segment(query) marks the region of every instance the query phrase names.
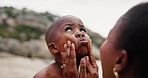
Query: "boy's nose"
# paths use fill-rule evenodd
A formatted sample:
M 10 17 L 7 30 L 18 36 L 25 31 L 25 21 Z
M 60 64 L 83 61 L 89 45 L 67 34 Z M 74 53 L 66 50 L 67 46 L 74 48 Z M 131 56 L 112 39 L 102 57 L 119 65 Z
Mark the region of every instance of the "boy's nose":
M 85 34 L 82 32 L 77 32 L 75 35 L 76 38 L 83 37 L 85 37 Z

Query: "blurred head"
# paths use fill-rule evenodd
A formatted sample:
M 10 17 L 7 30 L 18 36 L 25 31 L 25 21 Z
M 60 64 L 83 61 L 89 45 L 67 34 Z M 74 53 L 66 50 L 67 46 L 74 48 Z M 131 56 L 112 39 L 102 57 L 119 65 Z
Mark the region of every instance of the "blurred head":
M 100 49 L 101 61 L 102 62 L 103 76 L 105 78 L 114 78 L 113 69 L 114 68 L 115 68 L 119 75 L 119 77 L 125 77 L 132 76 L 135 78 L 141 78 L 145 77 L 147 69 L 147 65 L 146 60 L 148 56 L 146 53 L 147 53 L 148 39 L 148 3 L 142 3 L 138 5 L 137 5 L 132 8 L 122 16 L 119 19 L 111 30 L 106 40 L 102 45 Z
M 45 35 L 46 42 L 51 53 L 55 55 L 61 52 L 62 51 L 64 51 L 64 44 L 66 44 L 68 40 L 75 44 L 77 57 L 83 57 L 85 56 L 89 53 L 89 49 L 88 48 L 90 43 L 90 39 L 88 35 L 87 36 L 85 27 L 80 19 L 74 16 L 69 15 L 61 17 L 57 20 L 50 26 Z

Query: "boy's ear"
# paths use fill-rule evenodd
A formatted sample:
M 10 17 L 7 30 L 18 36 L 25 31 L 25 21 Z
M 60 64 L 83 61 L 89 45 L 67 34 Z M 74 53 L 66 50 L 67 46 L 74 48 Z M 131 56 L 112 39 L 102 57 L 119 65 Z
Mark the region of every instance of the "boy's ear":
M 117 72 L 119 72 L 123 70 L 126 66 L 128 61 L 128 56 L 126 50 L 121 50 L 121 51 L 117 57 L 116 56 L 114 68 L 116 68 Z
M 49 51 L 53 54 L 59 53 L 58 52 L 58 51 L 57 47 L 55 43 L 49 43 L 48 46 Z

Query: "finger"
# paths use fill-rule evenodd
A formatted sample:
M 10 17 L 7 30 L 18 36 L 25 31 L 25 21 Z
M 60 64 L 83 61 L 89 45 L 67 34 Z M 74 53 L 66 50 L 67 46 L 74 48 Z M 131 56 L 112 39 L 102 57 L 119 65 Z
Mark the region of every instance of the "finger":
M 98 68 L 95 57 L 93 54 L 92 45 L 91 41 L 90 44 L 90 49 L 89 47 L 90 51 L 90 55 L 89 53 L 90 61 L 90 62 L 94 68 L 98 69 Z
M 71 47 L 70 60 L 70 66 L 75 69 L 77 69 L 76 62 L 76 57 L 75 46 L 73 42 L 71 45 Z
M 92 43 L 90 40 L 90 47 L 89 48 L 90 52 L 89 57 L 90 55 L 90 62 L 96 62 L 93 54 Z
M 91 73 L 87 72 L 87 78 L 91 78 L 90 74 Z
M 90 62 L 89 62 L 92 66 L 94 68 L 98 71 L 98 67 L 95 59 L 93 56 L 90 56 Z
M 90 54 L 93 53 L 92 48 L 92 40 L 90 40 L 89 51 L 90 49 Z
M 94 72 L 92 70 L 94 69 L 90 63 L 89 60 L 88 56 L 85 57 L 86 63 L 86 67 L 88 72 L 92 74 Z
M 78 74 L 77 68 L 75 63 L 75 66 L 76 67 L 75 70 L 70 68 L 74 68 L 70 65 L 71 55 L 71 54 L 75 56 L 75 55 L 71 53 L 71 51 L 74 50 L 75 52 L 75 48 L 73 43 L 72 45 L 70 41 L 68 41 L 67 44 L 64 45 L 65 52 L 63 53 L 63 57 L 65 61 L 65 67 L 63 69 L 63 73 L 62 71 L 64 78 L 69 78 L 73 76 L 73 78 L 78 78 L 79 75 Z M 72 50 L 71 50 L 70 48 L 72 48 Z M 76 63 L 76 60 L 75 61 Z
M 90 60 L 91 62 L 95 62 L 95 58 L 94 58 L 92 46 L 92 42 L 90 42 L 90 48 L 89 46 L 90 54 Z
M 94 74 L 98 72 L 98 69 L 94 68 L 90 62 L 89 61 L 89 57 L 87 55 L 85 58 L 86 62 L 86 66 L 87 70 L 90 74 Z
M 64 52 L 61 52 L 62 60 L 61 68 L 63 68 L 63 64 L 65 64 Z
M 66 52 L 66 56 L 65 63 L 67 67 L 68 68 L 70 64 L 69 59 L 70 61 L 70 52 L 71 42 L 69 40 L 67 43 Z
M 65 66 L 65 62 L 67 59 L 66 58 L 66 54 L 67 44 L 64 44 L 64 52 L 61 52 L 62 58 L 62 63 L 61 68 L 64 68 Z
M 94 55 L 93 54 L 90 54 L 89 58 L 90 56 L 90 61 L 91 63 L 95 63 L 96 65 L 96 60 Z
M 80 62 L 80 78 L 87 78 L 86 65 L 86 63 L 85 58 L 82 58 Z
M 64 44 L 64 50 L 65 51 L 61 52 L 62 58 L 62 63 L 65 63 L 66 57 L 67 44 Z
M 63 70 L 63 74 L 66 73 L 67 69 L 66 64 L 67 59 L 66 58 L 66 54 L 67 44 L 64 44 L 64 52 L 61 53 L 62 57 L 62 63 L 61 67 Z

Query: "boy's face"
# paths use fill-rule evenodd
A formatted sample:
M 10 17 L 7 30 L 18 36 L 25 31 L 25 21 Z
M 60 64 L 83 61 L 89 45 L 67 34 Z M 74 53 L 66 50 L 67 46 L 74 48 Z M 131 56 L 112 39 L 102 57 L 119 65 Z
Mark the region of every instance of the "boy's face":
M 76 53 L 77 57 L 82 57 L 88 55 L 88 54 L 90 51 L 89 52 L 90 43 L 90 39 L 88 35 L 86 34 L 86 30 L 81 20 L 75 17 L 68 17 L 66 18 L 65 18 L 60 21 L 59 20 L 59 24 L 58 22 L 59 26 L 57 26 L 57 31 L 55 32 L 58 32 L 54 35 L 57 35 L 56 39 L 56 43 L 59 50 L 59 51 L 63 51 L 64 49 L 64 44 L 67 43 L 68 40 L 75 44 Z

